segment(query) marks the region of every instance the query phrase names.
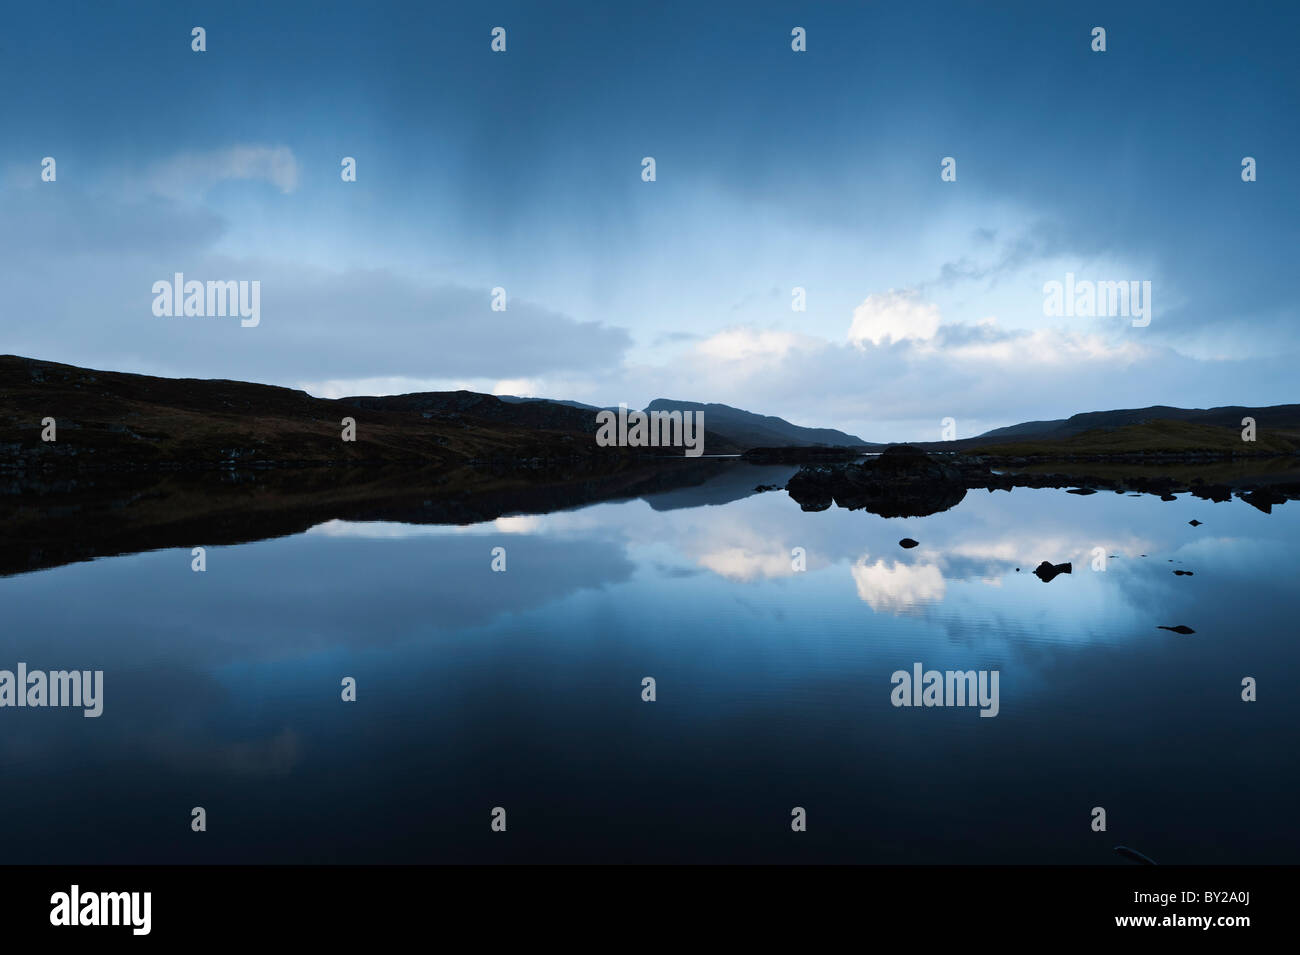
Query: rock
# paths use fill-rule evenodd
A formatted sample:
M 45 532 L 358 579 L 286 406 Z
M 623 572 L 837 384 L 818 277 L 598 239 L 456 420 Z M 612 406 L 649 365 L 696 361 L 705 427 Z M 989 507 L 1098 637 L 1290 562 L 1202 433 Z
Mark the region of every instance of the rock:
M 823 510 L 833 501 L 839 506 L 850 510 L 865 509 L 885 517 L 908 517 L 923 516 L 946 510 L 961 502 L 967 491 L 962 469 L 911 446 L 891 446 L 875 459 L 837 467 L 805 466 L 787 483 L 787 492 L 806 510 Z
M 904 538 L 898 542 L 900 546 L 906 549 L 910 549 L 918 546 L 919 542 L 910 538 Z
M 1164 493 L 1160 495 L 1160 500 L 1166 502 L 1172 502 L 1177 500 L 1176 496 L 1170 493 Z
M 1157 628 L 1162 629 L 1176 633 L 1185 635 L 1196 633 L 1193 629 L 1184 625 L 1170 626 L 1164 626 L 1162 625 Z
M 1198 520 L 1194 519 L 1190 521 L 1189 520 L 1188 524 L 1194 527 L 1199 526 L 1203 523 Z
M 1067 493 L 1079 495 L 1089 495 L 1097 493 L 1093 488 L 1074 488 L 1067 491 Z
M 833 469 L 826 467 L 809 467 L 805 466 L 788 480 L 786 490 L 790 497 L 800 504 L 801 509 L 805 511 L 820 511 L 828 509 L 834 501 L 832 490 L 835 484 Z
M 1184 576 L 1192 576 L 1194 572 L 1182 570 L 1176 570 L 1172 571 L 1175 575 Z
M 1032 572 L 1037 576 L 1045 583 L 1050 581 L 1060 574 L 1072 574 L 1072 564 L 1068 562 L 1066 563 L 1054 565 L 1047 561 L 1044 561 Z

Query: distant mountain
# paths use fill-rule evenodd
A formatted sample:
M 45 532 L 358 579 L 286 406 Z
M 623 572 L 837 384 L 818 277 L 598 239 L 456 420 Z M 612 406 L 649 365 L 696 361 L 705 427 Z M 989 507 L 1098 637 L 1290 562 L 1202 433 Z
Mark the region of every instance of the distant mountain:
M 1068 459 L 1081 456 L 1118 457 L 1183 455 L 1190 458 L 1234 456 L 1293 455 L 1300 447 L 1300 432 L 1270 426 L 1259 430 L 1255 442 L 1242 441 L 1239 416 L 1231 426 L 1166 418 L 1076 432 L 1055 431 L 1050 436 L 1009 438 L 970 442 L 964 451 L 998 457 Z
M 718 435 L 730 445 L 743 451 L 755 448 L 825 446 L 870 446 L 860 438 L 837 430 L 797 426 L 779 417 L 761 415 L 722 404 L 655 399 L 643 411 L 702 411 L 707 432 Z M 600 407 L 569 400 L 499 396 L 501 401 L 514 404 L 547 403 L 581 409 L 593 414 L 601 410 L 618 410 L 617 406 Z M 706 450 L 713 449 L 706 440 Z
M 342 398 L 342 402 L 361 408 L 384 411 L 415 411 L 426 415 L 467 414 L 479 419 L 533 429 L 582 432 L 594 436 L 599 429 L 595 414 L 603 409 L 573 401 L 495 396 L 461 390 L 453 392 L 427 392 L 388 396 Z M 726 434 L 720 434 L 706 416 L 703 447 L 706 454 L 737 454 L 745 450 Z
M 499 400 L 513 404 L 536 403 L 546 403 L 563 405 L 569 407 L 595 412 L 601 410 L 611 410 L 618 411 L 617 407 L 605 408 L 576 401 L 563 399 L 552 399 L 503 395 L 498 395 Z
M 706 428 L 724 435 L 742 448 L 829 445 L 842 446 L 846 445 L 865 446 L 870 444 L 858 437 L 838 430 L 798 426 L 776 416 L 764 416 L 722 404 L 656 399 L 647 406 L 646 411 L 703 411 Z
M 1045 421 L 1032 421 L 995 429 L 983 433 L 977 436 L 977 439 L 998 439 L 1028 437 L 1039 437 L 1050 433 L 1061 426 L 1066 424 L 1067 418 Z
M 1243 417 L 1254 418 L 1259 429 L 1286 434 L 1300 433 L 1300 403 L 1261 407 L 1229 406 L 1206 409 L 1188 409 L 1166 406 L 1080 413 L 1065 419 L 1028 422 L 986 432 L 971 440 L 985 443 L 987 439 L 1042 440 L 1061 440 L 1090 431 L 1114 429 L 1163 421 L 1173 421 L 1240 429 Z

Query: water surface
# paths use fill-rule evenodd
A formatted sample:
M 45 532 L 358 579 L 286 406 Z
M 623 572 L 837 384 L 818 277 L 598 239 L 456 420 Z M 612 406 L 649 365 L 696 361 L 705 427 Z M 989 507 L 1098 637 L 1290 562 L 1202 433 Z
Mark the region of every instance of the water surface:
M 105 559 L 0 579 L 0 667 L 104 669 L 104 714 L 96 720 L 62 709 L 0 709 L 0 813 L 5 861 L 59 863 L 204 862 L 741 861 L 1117 863 L 1110 847 L 1124 842 L 1163 863 L 1294 863 L 1300 856 L 1300 827 L 1295 824 L 1298 659 L 1294 626 L 1297 504 L 1264 514 L 1243 503 L 1030 490 L 972 492 L 952 511 L 906 521 L 839 509 L 805 514 L 784 492 L 749 493 L 756 484 L 781 484 L 794 469 L 737 465 L 707 485 L 650 497 L 462 527 L 330 521 L 296 536 L 208 550 L 206 573 L 192 573 L 188 547 Z M 934 669 L 998 669 L 1000 715 L 981 719 L 976 708 L 894 708 L 890 675 L 917 662 Z M 1073 562 L 1073 572 L 1045 584 L 1029 573 L 1040 561 Z M 207 809 L 208 832 L 190 831 L 191 807 Z M 1241 680 L 1257 678 L 1259 702 L 1241 701 Z M 794 806 L 807 809 L 808 832 L 790 831 Z M 358 702 L 341 701 L 340 680 L 356 678 Z M 507 832 L 490 831 L 490 811 L 506 808 Z M 1095 806 L 1106 808 L 1109 832 L 1091 831 Z M 507 571 L 492 572 L 492 548 L 506 548 Z M 641 701 L 644 676 L 657 680 L 657 701 Z M 1156 628 L 1180 623 L 1197 631 L 1186 637 Z M 1105 571 L 1091 569 L 1095 547 L 1105 550 Z M 792 549 L 803 548 L 807 570 L 793 569 Z

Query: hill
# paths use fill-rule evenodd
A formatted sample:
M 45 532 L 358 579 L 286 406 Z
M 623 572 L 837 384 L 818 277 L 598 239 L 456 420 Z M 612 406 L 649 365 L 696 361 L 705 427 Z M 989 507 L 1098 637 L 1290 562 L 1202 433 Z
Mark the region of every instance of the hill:
M 718 435 L 719 445 L 726 443 L 735 448 L 734 452 L 719 451 L 715 453 L 737 453 L 757 448 L 773 448 L 827 446 L 874 446 L 853 435 L 832 429 L 797 426 L 777 416 L 765 416 L 723 404 L 655 399 L 643 411 L 702 411 L 707 432 Z M 546 403 L 584 410 L 591 414 L 601 410 L 618 410 L 617 406 L 600 407 L 569 400 L 501 396 L 501 400 L 512 403 Z M 706 441 L 706 447 L 714 447 Z
M 95 370 L 15 356 L 0 356 L 0 470 L 177 470 L 397 464 L 442 470 L 462 466 L 544 470 L 548 468 L 607 471 L 657 451 L 681 456 L 680 449 L 603 448 L 596 446 L 594 418 L 579 410 L 555 406 L 512 406 L 486 394 L 451 392 L 371 398 L 321 399 L 290 388 L 229 380 L 175 379 Z M 724 453 L 733 447 L 706 433 L 705 450 Z M 54 419 L 56 441 L 42 441 L 43 420 Z M 355 420 L 355 441 L 342 441 L 344 418 Z
M 1300 435 L 1300 403 L 1263 407 L 1227 406 L 1208 409 L 1187 409 L 1165 406 L 1079 413 L 1065 419 L 1027 422 L 986 432 L 970 440 L 982 441 L 999 438 L 1060 440 L 1098 429 L 1113 429 L 1162 421 L 1181 422 L 1240 430 L 1242 418 L 1254 418 L 1260 430 L 1272 433 Z
M 869 446 L 868 442 L 856 436 L 832 429 L 797 426 L 779 417 L 761 415 L 723 404 L 680 401 L 660 398 L 652 401 L 644 411 L 703 411 L 706 428 L 716 431 L 744 449 L 760 447 L 771 448 L 787 446 Z
M 1066 459 L 1085 456 L 1127 456 L 1131 457 L 1168 455 L 1249 456 L 1294 454 L 1300 447 L 1300 433 L 1279 433 L 1269 430 L 1261 431 L 1254 442 L 1243 442 L 1239 424 L 1229 427 L 1172 419 L 1147 421 L 1115 427 L 1094 428 L 1057 437 L 1060 432 L 1050 432 L 1049 436 L 983 444 L 976 440 L 963 450 L 964 454 L 1024 458 Z

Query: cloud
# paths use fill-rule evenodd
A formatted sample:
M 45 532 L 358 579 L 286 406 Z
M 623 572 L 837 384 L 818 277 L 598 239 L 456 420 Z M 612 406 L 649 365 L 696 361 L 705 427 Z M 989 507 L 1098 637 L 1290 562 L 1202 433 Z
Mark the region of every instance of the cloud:
M 257 181 L 268 183 L 287 195 L 299 186 L 300 165 L 292 150 L 284 146 L 237 145 L 228 148 L 207 152 L 186 152 L 152 165 L 146 173 L 146 182 L 151 191 L 165 197 L 177 199 L 196 198 L 216 183 L 232 180 Z
M 741 326 L 727 329 L 709 337 L 695 346 L 695 351 L 709 361 L 734 362 L 757 364 L 783 360 L 792 350 L 815 343 L 814 339 L 792 333 L 772 330 L 758 330 L 748 327 Z
M 505 312 L 491 311 L 489 289 L 453 285 L 427 286 L 407 276 L 386 270 L 330 270 L 256 258 L 233 258 L 180 247 L 170 250 L 154 247 L 127 255 L 96 255 L 79 264 L 78 282 L 65 281 L 63 256 L 34 261 L 8 292 L 11 306 L 41 319 L 11 328 L 6 348 L 19 354 L 99 368 L 172 376 L 228 378 L 273 383 L 314 382 L 306 389 L 322 396 L 446 389 L 473 382 L 483 391 L 536 391 L 532 381 L 543 375 L 616 373 L 632 340 L 624 329 L 572 318 L 517 297 Z M 247 280 L 260 282 L 261 320 L 256 329 L 218 318 L 158 318 L 151 313 L 153 282 L 170 279 L 175 271 L 195 280 Z M 150 229 L 150 245 L 161 238 Z
M 941 418 L 956 417 L 959 438 L 1030 419 L 1062 417 L 1103 407 L 1139 407 L 1155 404 L 1201 406 L 1248 401 L 1266 405 L 1290 400 L 1275 384 L 1284 380 L 1285 355 L 1263 380 L 1271 390 L 1242 393 L 1239 382 L 1245 362 L 1202 362 L 1177 352 L 1121 320 L 1047 320 L 1036 312 L 1022 319 L 1029 327 L 1005 328 L 998 317 L 986 316 L 973 323 L 945 321 L 940 308 L 911 289 L 871 295 L 854 312 L 850 333 L 838 341 L 769 328 L 733 326 L 679 352 L 675 359 L 656 365 L 626 365 L 616 383 L 618 395 L 634 401 L 666 394 L 733 405 L 806 425 L 836 427 L 874 441 L 938 439 Z M 606 404 L 608 395 L 591 394 L 584 399 Z
M 999 236 L 1010 230 L 979 227 L 971 231 L 971 247 L 976 254 L 992 250 L 992 258 L 980 260 L 968 253 L 942 263 L 936 277 L 919 285 L 917 289 L 951 288 L 962 283 L 995 282 L 1002 278 L 1021 272 L 1039 261 L 1067 253 L 1093 255 L 1104 249 L 1104 244 L 1095 240 L 1090 242 L 1067 231 L 1054 221 L 1039 220 L 1015 230 L 1010 237 L 998 242 Z
M 1046 366 L 1057 366 L 1079 362 L 1101 362 L 1127 365 L 1147 357 L 1152 351 L 1147 345 L 1131 340 L 1113 340 L 1099 333 L 1076 332 L 1067 329 L 1051 328 L 1032 330 L 1005 330 L 998 327 L 995 319 L 985 319 L 975 325 L 957 324 L 943 326 L 935 347 L 952 361 L 1004 366 L 1031 363 Z
M 886 294 L 868 296 L 854 311 L 848 335 L 849 341 L 861 348 L 868 343 L 877 346 L 904 341 L 925 341 L 934 337 L 941 322 L 938 306 L 921 299 L 917 293 L 909 290 L 897 291 L 890 289 Z

